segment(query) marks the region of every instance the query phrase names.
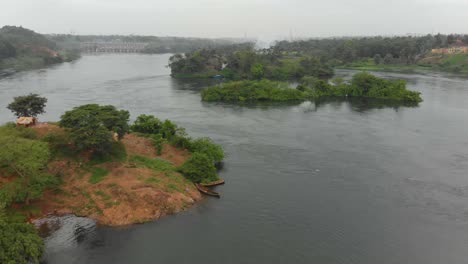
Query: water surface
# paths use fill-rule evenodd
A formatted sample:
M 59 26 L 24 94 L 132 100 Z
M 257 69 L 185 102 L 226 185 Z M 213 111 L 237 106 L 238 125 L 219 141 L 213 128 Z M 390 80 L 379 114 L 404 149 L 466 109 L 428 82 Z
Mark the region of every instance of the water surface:
M 22 73 L 0 80 L 0 122 L 14 121 L 13 115 L 4 108 L 14 96 L 34 92 L 49 98 L 47 112 L 41 120 L 58 120 L 65 110 L 86 103 L 112 104 L 130 111 L 133 118 L 143 113 L 174 120 L 193 136 L 209 136 L 225 148 L 227 155 L 225 166 L 220 175 L 228 184 L 217 189 L 223 194 L 221 199 L 206 199 L 186 212 L 149 223 L 121 229 L 98 227 L 87 219 L 67 217 L 58 220 L 46 242 L 46 263 L 233 263 L 357 263 L 361 264 L 388 263 L 467 263 L 468 256 L 468 80 L 439 74 L 427 75 L 379 74 L 388 78 L 402 78 L 408 81 L 409 88 L 422 92 L 424 102 L 418 107 L 384 107 L 371 101 L 355 102 L 332 101 L 318 104 L 311 102 L 293 105 L 274 105 L 238 106 L 230 104 L 200 102 L 199 91 L 205 83 L 172 80 L 166 66 L 169 55 L 103 55 L 84 57 L 78 61 L 43 70 Z M 338 75 L 348 77 L 353 73 L 339 70 Z

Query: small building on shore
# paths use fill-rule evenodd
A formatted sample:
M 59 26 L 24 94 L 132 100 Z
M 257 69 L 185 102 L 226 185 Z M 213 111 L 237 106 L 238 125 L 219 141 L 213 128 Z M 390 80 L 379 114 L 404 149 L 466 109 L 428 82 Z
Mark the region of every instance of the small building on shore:
M 22 126 L 27 127 L 33 126 L 35 125 L 37 120 L 36 119 L 35 117 L 19 117 L 16 122 L 17 127 L 18 126 Z
M 457 40 L 454 44 L 450 45 L 451 46 L 447 48 L 433 49 L 430 51 L 434 54 L 468 54 L 468 45 L 464 43 L 460 40 Z

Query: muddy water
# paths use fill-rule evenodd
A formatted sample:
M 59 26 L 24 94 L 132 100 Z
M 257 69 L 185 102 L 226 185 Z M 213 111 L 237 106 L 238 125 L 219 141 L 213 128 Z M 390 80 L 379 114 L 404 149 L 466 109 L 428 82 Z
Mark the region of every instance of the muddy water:
M 418 107 L 385 107 L 373 101 L 306 103 L 295 105 L 273 105 L 241 106 L 200 102 L 199 91 L 205 84 L 197 82 L 182 82 L 171 79 L 166 67 L 168 55 L 104 55 L 100 56 L 86 56 L 74 63 L 60 65 L 49 69 L 18 74 L 0 81 L 0 122 L 12 121 L 12 116 L 4 107 L 15 95 L 36 92 L 49 97 L 49 103 L 43 120 L 57 120 L 64 110 L 85 103 L 112 104 L 129 110 L 134 118 L 139 114 L 146 113 L 174 120 L 194 136 L 208 136 L 224 146 L 227 153 L 225 168 L 219 173 L 228 183 L 217 189 L 224 195 L 220 200 L 207 199 L 186 212 L 151 223 L 120 229 L 99 227 L 87 219 L 68 217 L 53 220 L 46 240 L 46 263 L 270 263 L 466 263 L 468 256 L 468 80 L 439 74 L 422 75 L 381 74 L 389 78 L 402 78 L 407 80 L 410 88 L 421 91 L 425 101 Z M 349 76 L 351 72 L 341 71 L 338 75 Z

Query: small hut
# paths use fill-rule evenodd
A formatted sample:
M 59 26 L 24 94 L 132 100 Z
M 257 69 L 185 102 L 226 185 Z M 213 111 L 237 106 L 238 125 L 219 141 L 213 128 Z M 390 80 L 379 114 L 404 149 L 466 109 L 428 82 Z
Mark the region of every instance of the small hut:
M 19 126 L 29 127 L 35 125 L 36 123 L 36 118 L 34 117 L 19 117 L 16 122 L 16 125 Z
M 120 141 L 119 140 L 119 138 L 118 133 L 114 132 L 112 134 L 112 139 L 116 142 Z

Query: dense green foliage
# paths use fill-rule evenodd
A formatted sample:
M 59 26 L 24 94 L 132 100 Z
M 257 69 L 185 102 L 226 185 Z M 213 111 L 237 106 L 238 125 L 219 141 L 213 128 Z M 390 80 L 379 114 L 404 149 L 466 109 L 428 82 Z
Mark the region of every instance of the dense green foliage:
M 466 45 L 468 45 L 468 35 L 446 35 L 438 34 L 436 35 L 429 35 L 418 37 L 409 36 L 387 37 L 371 37 L 339 38 L 315 39 L 292 41 L 279 41 L 273 48 L 279 52 L 297 52 L 317 56 L 327 60 L 337 60 L 346 63 L 348 63 L 365 58 L 369 58 L 374 59 L 376 55 L 385 59 L 381 62 L 390 63 L 412 63 L 417 62 L 418 58 L 435 48 L 444 48 L 454 44 L 456 40 L 460 39 Z
M 50 158 L 50 151 L 47 143 L 31 139 L 30 129 L 24 128 L 16 128 L 13 126 L 7 125 L 0 128 L 0 161 L 0 168 L 3 172 L 3 175 L 13 175 L 17 176 L 13 181 L 3 185 L 0 191 L 0 197 L 2 202 L 8 205 L 12 202 L 24 202 L 29 203 L 30 200 L 41 197 L 44 190 L 50 187 L 55 186 L 59 183 L 59 179 L 46 173 L 45 169 Z
M 178 170 L 186 177 L 193 182 L 197 183 L 204 182 L 209 182 L 214 181 L 219 179 L 216 173 L 216 169 L 210 157 L 203 153 L 193 153 L 192 157 L 183 164 Z
M 151 115 L 144 115 L 144 114 L 137 117 L 137 118 L 131 127 L 132 132 L 137 132 L 145 134 L 159 134 L 162 126 L 162 122 L 157 118 Z
M 45 113 L 45 107 L 47 102 L 47 98 L 41 97 L 37 94 L 31 94 L 25 96 L 21 96 L 15 97 L 13 102 L 6 107 L 13 112 L 17 117 L 36 117 L 40 114 Z
M 279 101 L 305 100 L 305 94 L 300 90 L 288 88 L 287 84 L 283 83 L 266 80 L 265 79 L 258 81 L 236 81 L 223 84 L 219 86 L 215 86 L 204 89 L 201 94 L 203 100 L 206 101 Z
M 361 70 L 392 71 L 437 70 L 459 73 L 468 73 L 466 60 L 462 63 L 460 57 L 468 57 L 463 54 L 451 54 L 447 55 L 430 53 L 432 49 L 447 48 L 452 46 L 463 45 L 468 46 L 468 35 L 447 35 L 437 34 L 437 35 L 393 37 L 369 37 L 314 39 L 294 41 L 279 41 L 272 49 L 279 53 L 309 55 L 318 57 L 323 61 L 327 61 L 332 65 L 341 67 Z
M 216 163 L 221 162 L 224 158 L 224 152 L 221 146 L 216 144 L 209 138 L 200 138 L 198 139 L 192 140 L 189 145 L 189 150 L 194 153 L 202 153 L 209 157 L 214 163 Z
M 43 253 L 44 247 L 42 240 L 37 233 L 36 229 L 32 225 L 24 223 L 8 223 L 0 219 L 0 263 L 7 264 L 21 264 L 34 263 L 38 264 Z
M 211 77 L 217 75 L 221 75 L 226 78 L 235 80 L 244 79 L 260 79 L 264 78 L 278 80 L 298 79 L 307 75 L 322 78 L 330 77 L 334 74 L 332 68 L 315 57 L 305 56 L 286 56 L 272 49 L 268 49 L 256 51 L 251 48 L 241 50 L 220 51 L 213 49 L 205 49 L 183 54 L 177 54 L 171 57 L 169 63 L 173 77 Z
M 159 153 L 161 150 L 161 146 L 164 141 L 166 141 L 178 147 L 183 148 L 187 148 L 191 139 L 186 136 L 185 129 L 178 126 L 169 120 L 162 121 L 155 117 L 151 115 L 141 115 L 137 117 L 134 123 L 131 127 L 131 131 L 149 135 L 155 144 Z
M 56 43 L 46 37 L 31 30 L 20 27 L 10 26 L 5 26 L 0 29 L 0 70 L 5 69 L 12 69 L 18 71 L 39 68 L 53 64 L 78 58 L 80 54 L 67 50 L 60 50 Z
M 350 83 L 345 83 L 341 80 L 338 80 L 331 84 L 326 81 L 312 77 L 303 77 L 301 83 L 296 89 L 288 88 L 287 84 L 265 80 L 257 81 L 245 81 L 231 82 L 216 86 L 210 87 L 202 91 L 201 95 L 203 101 L 226 101 L 231 102 L 242 101 L 287 101 L 310 100 L 317 99 L 321 97 L 362 97 L 386 99 L 418 103 L 422 101 L 420 94 L 421 93 L 407 90 L 405 81 L 400 80 L 394 81 L 382 79 L 364 72 L 354 75 Z
M 89 104 L 76 107 L 72 110 L 68 111 L 62 116 L 59 124 L 62 127 L 70 129 L 70 137 L 73 141 L 79 150 L 90 150 L 102 153 L 108 153 L 111 149 L 113 140 L 112 139 L 112 133 L 117 133 L 119 139 L 123 137 L 129 130 L 128 119 L 129 121 L 129 112 L 124 110 L 118 110 L 113 106 L 102 106 L 95 104 Z
M 205 172 L 210 170 L 217 163 L 221 162 L 224 158 L 224 152 L 221 147 L 208 138 L 193 139 L 187 136 L 185 129 L 179 127 L 169 120 L 161 121 L 157 118 L 151 115 L 139 115 L 131 127 L 132 131 L 144 134 L 153 140 L 158 155 L 161 154 L 163 142 L 168 142 L 177 147 L 189 150 L 194 155 L 202 154 L 202 158 L 198 157 L 194 160 L 188 161 L 183 165 L 184 169 L 179 170 L 188 178 L 192 180 L 196 179 L 198 181 L 210 181 L 216 178 L 216 168 L 214 171 L 214 175 L 210 174 L 204 174 Z M 202 163 L 205 163 L 198 167 L 194 166 Z

